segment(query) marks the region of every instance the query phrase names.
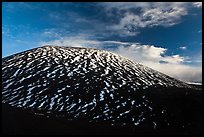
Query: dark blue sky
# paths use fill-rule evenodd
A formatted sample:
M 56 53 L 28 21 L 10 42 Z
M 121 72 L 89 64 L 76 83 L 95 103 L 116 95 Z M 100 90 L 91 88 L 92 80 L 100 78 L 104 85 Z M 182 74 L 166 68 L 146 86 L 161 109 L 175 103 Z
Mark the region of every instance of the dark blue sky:
M 151 53 L 155 52 L 156 50 L 160 52 L 158 55 L 161 62 L 161 56 L 168 57 L 163 60 L 169 60 L 169 64 L 174 55 L 178 55 L 178 58 L 173 58 L 174 59 L 183 59 L 180 63 L 195 66 L 200 66 L 202 62 L 202 4 L 200 3 L 187 2 L 181 3 L 169 3 L 165 2 L 161 3 L 155 2 L 147 3 L 143 2 L 125 3 L 89 3 L 53 2 L 48 3 L 40 2 L 2 2 L 2 53 L 3 57 L 19 52 L 44 45 L 48 43 L 60 45 L 61 42 L 63 46 L 67 41 L 71 44 L 66 46 L 85 46 L 93 44 L 94 48 L 98 48 L 119 49 L 121 45 L 125 48 L 129 48 L 131 44 L 139 44 L 140 48 L 144 48 L 144 45 L 148 45 L 149 50 L 151 45 L 156 48 L 151 48 Z M 162 53 L 164 49 L 166 53 Z

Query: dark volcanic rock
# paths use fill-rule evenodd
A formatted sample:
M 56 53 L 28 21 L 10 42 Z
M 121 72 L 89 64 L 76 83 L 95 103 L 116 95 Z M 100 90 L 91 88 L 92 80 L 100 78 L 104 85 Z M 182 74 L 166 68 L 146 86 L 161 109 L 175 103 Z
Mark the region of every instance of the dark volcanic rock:
M 9 132 L 9 128 L 13 128 L 15 133 L 22 133 L 26 130 L 25 126 L 17 126 L 22 124 L 20 121 L 10 124 L 5 120 L 11 117 L 24 120 L 35 123 L 30 128 L 36 127 L 33 133 L 53 133 L 49 129 L 58 128 L 55 133 L 76 134 L 106 133 L 151 134 L 199 134 L 201 131 L 201 89 L 195 88 L 185 83 L 175 79 L 116 54 L 102 50 L 79 48 L 48 46 L 34 49 L 23 52 L 4 58 L 2 62 L 2 98 L 4 123 L 9 126 L 3 129 L 4 133 Z M 40 122 L 43 119 L 45 125 L 39 127 Z M 49 123 L 58 123 L 53 125 Z M 43 128 L 47 127 L 49 130 Z M 84 127 L 86 131 L 82 130 Z

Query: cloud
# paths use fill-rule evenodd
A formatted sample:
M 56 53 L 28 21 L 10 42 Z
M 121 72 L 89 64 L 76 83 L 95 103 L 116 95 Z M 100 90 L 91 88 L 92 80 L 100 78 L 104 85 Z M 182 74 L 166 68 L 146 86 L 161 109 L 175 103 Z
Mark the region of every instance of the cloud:
M 182 46 L 180 47 L 179 48 L 179 49 L 184 50 L 188 49 L 187 48 L 186 46 Z
M 170 55 L 172 56 L 165 55 L 167 49 L 159 47 L 157 47 L 153 45 L 148 45 L 136 44 L 138 45 L 123 46 L 119 46 L 117 50 L 113 51 L 121 55 L 131 59 L 134 61 L 150 67 L 156 70 L 173 77 L 186 82 L 202 82 L 202 66 L 197 66 L 199 67 L 183 64 L 188 61 L 189 57 L 185 57 L 178 55 Z
M 3 5 L 3 9 L 8 12 L 12 13 L 24 10 L 27 11 L 35 10 L 39 10 L 44 11 L 44 7 L 42 7 L 42 4 L 44 3 L 30 2 L 4 2 L 2 3 Z
M 202 7 L 202 2 L 195 2 L 194 1 L 193 6 L 198 8 Z
M 105 3 L 101 3 L 99 4 L 103 6 L 107 9 L 106 10 L 118 9 L 123 10 L 133 8 L 142 8 L 140 7 L 145 8 L 143 7 L 148 8 L 152 5 L 151 4 L 150 2 L 103 2 Z
M 131 44 L 128 42 L 112 41 L 102 41 L 94 40 L 92 39 L 92 35 L 85 34 L 81 34 L 81 35 L 72 36 L 68 37 L 61 37 L 58 39 L 45 42 L 40 42 L 40 46 L 49 45 L 63 46 L 74 47 L 79 47 L 94 48 L 103 49 L 104 46 L 109 45 L 127 45 Z
M 11 36 L 11 32 L 9 28 L 10 27 L 8 27 L 5 25 L 3 25 L 2 28 L 2 36 L 5 36 L 10 37 Z
M 187 8 L 189 3 L 179 2 L 159 2 L 151 3 L 139 2 L 131 3 L 133 2 L 128 2 L 126 3 L 114 3 L 108 4 L 106 3 L 104 4 L 107 10 L 108 8 L 107 12 L 111 12 L 117 10 L 122 10 L 123 11 L 121 14 L 119 22 L 113 25 L 108 27 L 108 28 L 112 30 L 119 31 L 125 35 L 136 35 L 139 33 L 139 29 L 148 27 L 148 28 L 152 27 L 159 26 L 169 27 L 177 24 L 181 22 L 182 15 L 183 16 L 184 16 L 188 14 L 188 8 Z M 137 10 L 136 12 L 131 9 L 133 9 Z
M 42 34 L 43 36 L 51 38 L 57 38 L 61 37 L 60 33 L 54 32 L 56 31 L 46 30 L 48 31 L 44 31 Z
M 105 41 L 93 40 L 90 35 L 77 35 L 79 36 L 66 37 L 59 39 L 51 41 L 45 42 L 41 42 L 40 44 L 41 46 L 46 45 L 56 45 L 60 46 L 79 47 L 85 47 L 90 48 L 103 49 L 107 45 L 117 45 L 117 47 L 113 49 L 107 49 L 111 51 L 118 54 L 128 58 L 134 61 L 142 64 L 152 68 L 163 73 L 186 82 L 202 82 L 202 67 L 200 66 L 191 66 L 184 63 L 189 62 L 189 58 L 187 57 L 182 56 L 178 55 L 166 55 L 166 53 L 167 49 L 153 45 L 148 45 L 137 43 L 132 43 L 116 41 Z
M 42 9 L 45 9 L 49 11 L 48 20 L 52 21 L 54 26 L 59 28 L 62 27 L 67 31 L 71 31 L 75 33 L 77 32 L 81 33 L 81 31 L 91 34 L 94 33 L 98 35 L 103 35 L 105 38 L 107 34 L 107 37 L 115 35 L 122 36 L 134 36 L 139 34 L 143 28 L 149 28 L 159 26 L 169 27 L 177 24 L 182 21 L 182 17 L 188 14 L 188 8 L 189 2 L 102 2 L 100 3 L 94 3 L 93 9 L 99 11 L 93 15 L 91 14 L 84 16 L 80 11 L 86 10 L 91 7 L 85 5 L 75 4 L 67 3 L 69 4 L 63 3 L 59 5 L 64 6 L 62 5 L 66 4 L 66 6 L 74 7 L 68 11 L 62 8 L 60 10 L 56 10 L 61 6 L 57 6 L 51 5 L 53 11 L 46 9 L 45 3 L 41 4 Z M 80 12 L 76 12 L 75 8 L 76 9 Z M 189 4 L 192 6 L 192 3 Z
M 178 79 L 186 82 L 197 82 L 202 83 L 202 68 L 201 66 L 199 67 L 187 65 L 181 64 L 174 64 L 166 63 L 168 64 L 163 64 L 148 62 L 144 62 L 143 64 L 163 73 Z
M 59 39 L 54 40 L 52 41 L 44 42 L 40 42 L 40 45 L 49 45 L 64 46 L 77 47 L 81 47 L 94 48 L 98 46 L 96 45 L 100 45 L 100 42 L 98 41 L 92 40 L 88 40 L 89 38 L 89 36 L 85 35 L 77 35 L 79 36 L 66 37 L 62 37 Z
M 125 45 L 129 45 L 130 43 L 129 42 L 125 42 L 115 41 L 104 41 L 101 43 L 106 44 L 107 43 L 112 44 Z
M 169 56 L 165 55 L 165 53 L 167 50 L 167 49 L 159 47 L 158 47 L 151 45 L 144 45 L 137 43 L 139 44 L 135 44 L 128 46 L 119 46 L 117 50 L 114 52 L 118 52 L 116 53 L 123 55 L 136 61 L 142 63 L 148 61 L 148 62 L 152 62 L 156 63 L 163 62 L 167 63 L 176 64 L 181 63 L 185 61 L 185 57 L 183 57 L 179 55 L 175 55 Z

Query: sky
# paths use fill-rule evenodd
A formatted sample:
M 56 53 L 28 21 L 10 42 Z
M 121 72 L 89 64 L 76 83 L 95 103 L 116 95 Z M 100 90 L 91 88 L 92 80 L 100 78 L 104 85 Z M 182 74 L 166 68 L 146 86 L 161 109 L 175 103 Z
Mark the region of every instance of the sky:
M 107 50 L 125 57 L 178 79 L 187 82 L 197 82 L 202 83 L 202 2 L 2 2 L 2 58 L 10 55 L 34 48 L 46 45 L 51 45 L 77 47 L 83 47 L 101 49 Z

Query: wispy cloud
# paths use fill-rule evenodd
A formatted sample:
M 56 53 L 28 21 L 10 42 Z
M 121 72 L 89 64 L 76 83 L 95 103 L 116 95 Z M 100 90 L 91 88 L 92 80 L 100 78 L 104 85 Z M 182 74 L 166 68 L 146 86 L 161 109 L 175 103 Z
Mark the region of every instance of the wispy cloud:
M 202 7 L 202 2 L 195 2 L 194 1 L 193 6 L 198 8 Z
M 44 11 L 43 4 L 44 3 L 30 2 L 3 2 L 3 6 L 5 11 L 12 13 L 17 12 L 21 10 L 26 10 L 28 11 L 35 10 L 39 9 L 38 10 Z
M 40 34 L 41 36 L 47 38 L 45 37 L 55 39 L 60 39 L 64 34 L 65 36 L 65 32 L 63 28 L 63 30 L 60 28 L 51 28 L 47 29 L 44 29 Z M 69 31 L 66 31 L 66 35 L 68 32 Z
M 187 48 L 186 46 L 182 46 L 180 47 L 179 48 L 179 49 L 184 50 L 188 49 Z
M 67 37 L 61 37 L 58 39 L 45 42 L 39 42 L 40 46 L 49 45 L 63 46 L 76 47 L 81 47 L 94 48 L 103 49 L 104 46 L 109 45 L 114 45 L 112 44 L 119 45 L 130 45 L 130 43 L 128 42 L 112 41 L 102 41 L 96 40 L 92 38 L 94 36 L 86 34 L 82 34 L 80 35 L 73 36 Z
M 88 39 L 91 37 L 88 35 L 84 35 L 82 34 L 80 35 L 68 37 L 62 37 L 59 39 L 54 40 L 46 42 L 40 42 L 40 45 L 50 45 L 63 46 L 78 47 L 84 47 L 93 48 L 98 47 L 99 44 L 100 46 L 100 42 L 96 40 L 92 40 Z
M 7 25 L 3 25 L 2 28 L 2 36 L 11 37 L 11 33 L 10 29 Z
M 181 22 L 182 15 L 183 16 L 184 16 L 188 14 L 188 3 L 176 2 L 171 3 L 167 2 L 159 3 L 161 2 L 151 3 L 143 3 L 145 2 L 140 3 L 134 2 L 136 3 L 129 2 L 131 3 L 126 2 L 128 3 L 115 3 L 107 4 L 109 3 L 102 4 L 106 6 L 108 12 L 113 12 L 110 10 L 123 10 L 123 15 L 121 12 L 120 20 L 118 23 L 111 26 L 108 28 L 116 31 L 120 31 L 122 33 L 126 35 L 136 35 L 139 33 L 139 29 L 148 27 L 161 26 L 167 27 L 172 26 Z M 135 11 L 131 9 L 135 9 L 139 11 L 136 12 L 132 12 Z
M 99 35 L 106 37 L 114 36 L 125 37 L 139 35 L 142 29 L 156 27 L 160 26 L 165 27 L 170 27 L 175 25 L 181 23 L 184 16 L 188 15 L 190 5 L 192 8 L 192 2 L 103 2 L 101 3 L 97 3 L 92 7 L 88 7 L 92 4 L 86 5 L 81 5 L 77 10 L 89 8 L 97 8 L 97 13 L 93 15 L 90 14 L 85 16 L 81 12 L 77 12 L 74 10 L 79 5 L 75 4 L 71 5 L 75 7 L 75 8 L 69 8 L 72 9 L 68 11 L 66 10 L 54 10 L 51 12 L 49 12 L 49 17 L 52 22 L 54 22 L 55 27 L 64 27 L 65 31 L 69 31 L 80 34 L 83 33 Z M 57 5 L 54 9 L 56 9 Z
M 111 44 L 126 45 L 129 45 L 130 43 L 131 42 L 126 42 L 114 41 L 103 41 L 104 44 L 108 43 Z
M 76 25 L 79 24 L 83 24 L 83 26 L 87 26 L 83 30 L 93 34 L 92 30 L 94 30 L 94 33 L 110 35 L 117 34 L 120 36 L 131 36 L 138 35 L 143 28 L 149 28 L 159 26 L 169 27 L 177 24 L 182 22 L 182 17 L 188 14 L 188 6 L 192 3 L 184 2 L 107 2 L 103 3 L 97 3 L 99 10 L 94 18 L 90 15 L 85 17 L 80 15 L 82 13 L 77 13 L 73 11 L 68 11 L 70 12 L 64 11 L 58 12 L 57 10 L 53 11 L 49 14 L 49 18 L 55 22 L 57 22 L 58 26 L 62 26 L 68 30 L 71 30 L 73 26 L 70 28 L 69 22 Z M 101 16 L 104 18 L 101 20 Z M 104 20 L 105 17 L 105 22 Z M 79 27 L 74 27 L 77 28 Z
M 105 3 L 101 3 L 99 4 L 105 7 L 107 11 L 109 11 L 113 9 L 118 9 L 122 10 L 134 8 L 147 8 L 151 7 L 151 4 L 153 3 L 147 2 L 113 2 L 115 3 L 111 2 L 103 2 Z

